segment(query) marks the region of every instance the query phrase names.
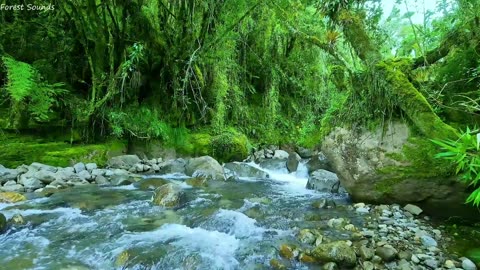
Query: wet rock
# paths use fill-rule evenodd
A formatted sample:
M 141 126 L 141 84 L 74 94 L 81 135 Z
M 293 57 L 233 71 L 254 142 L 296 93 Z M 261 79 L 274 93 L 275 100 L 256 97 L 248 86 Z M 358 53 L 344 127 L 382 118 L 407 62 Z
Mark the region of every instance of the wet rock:
M 430 259 L 426 260 L 422 263 L 431 269 L 438 269 L 438 265 L 439 265 L 437 260 L 433 259 Z
M 279 252 L 280 256 L 282 256 L 282 257 L 290 260 L 295 258 L 295 254 L 294 252 L 295 248 L 286 244 L 282 244 L 280 247 Z
M 12 224 L 17 225 L 24 225 L 26 223 L 22 215 L 18 214 L 14 214 L 10 220 L 9 222 Z
M 73 165 L 73 167 L 76 174 L 77 172 L 77 174 L 81 172 L 86 170 L 85 164 L 82 162 L 80 162 Z
M 43 183 L 48 184 L 52 182 L 56 179 L 56 174 L 50 171 L 42 170 L 41 170 L 36 173 L 35 172 L 35 177 L 41 181 Z
M 347 223 L 347 221 L 343 218 L 332 218 L 334 219 L 330 219 L 327 223 L 328 226 L 332 228 L 339 228 L 344 227 Z
M 475 264 L 476 263 L 473 263 L 470 259 L 466 258 L 461 258 L 462 266 L 463 269 L 466 270 L 477 270 L 477 268 Z
M 180 186 L 170 183 L 158 187 L 155 191 L 152 200 L 153 204 L 166 207 L 175 207 L 179 206 L 184 203 L 185 199 L 185 194 L 182 190 Z
M 95 182 L 99 185 L 109 185 L 110 183 L 105 177 L 101 175 L 97 175 L 95 178 Z
M 289 156 L 288 152 L 287 152 L 283 150 L 275 150 L 274 154 L 272 158 L 275 159 L 287 160 L 289 157 Z
M 187 184 L 193 187 L 200 188 L 208 186 L 208 182 L 206 178 L 202 177 L 193 177 L 195 178 L 190 178 L 185 181 Z
M 286 270 L 287 268 L 283 263 L 276 259 L 271 259 L 270 261 L 270 265 L 273 269 L 278 270 Z
M 162 174 L 173 174 L 177 173 L 181 174 L 185 174 L 185 170 L 186 162 L 184 159 L 180 158 L 172 160 L 167 160 L 158 164 L 159 168 L 159 173 Z
M 418 215 L 422 213 L 424 211 L 421 208 L 415 205 L 411 204 L 407 204 L 406 206 L 405 204 L 404 210 L 409 212 L 410 213 L 414 215 Z
M 321 199 L 312 203 L 312 207 L 314 208 L 321 209 L 326 209 L 335 208 L 336 206 L 336 204 L 334 200 L 326 199 Z
M 337 175 L 331 172 L 324 170 L 317 170 L 312 173 L 309 178 L 307 184 L 306 188 L 316 190 L 322 192 L 337 192 L 339 187 L 339 181 Z
M 245 163 L 237 162 L 236 162 L 225 163 L 224 168 L 234 172 L 234 174 L 238 177 L 260 178 L 261 179 L 269 178 L 269 174 L 266 172 L 262 170 Z
M 260 167 L 263 168 L 270 170 L 280 171 L 284 171 L 286 174 L 288 171 L 288 170 L 286 166 L 286 162 L 285 160 L 275 159 L 263 159 L 265 160 L 260 160 L 259 163 Z
M 312 244 L 315 242 L 316 238 L 314 234 L 308 229 L 304 229 L 300 231 L 297 237 L 298 237 L 299 241 L 305 244 Z
M 312 156 L 311 158 L 306 164 L 307 169 L 309 173 L 313 172 L 317 170 L 323 169 L 324 170 L 331 170 L 330 164 L 329 163 L 326 157 L 323 153 L 319 153 L 317 154 Z
M 7 221 L 6 217 L 2 214 L 0 212 L 0 233 L 2 233 L 6 231 L 7 227 Z
M 368 261 L 364 261 L 362 264 L 363 268 L 363 270 L 374 270 L 375 268 L 374 264 L 372 262 Z
M 456 268 L 455 263 L 451 260 L 446 260 L 444 264 L 444 267 L 448 269 L 451 269 Z
M 25 199 L 27 198 L 23 195 L 15 192 L 0 192 L 0 202 L 7 203 L 14 203 L 27 200 Z
M 400 251 L 398 254 L 398 258 L 400 259 L 404 259 L 408 261 L 410 261 L 412 256 L 412 253 L 408 251 Z
M 83 180 L 90 181 L 93 179 L 92 175 L 86 170 L 84 170 L 78 173 L 78 177 Z
M 188 176 L 197 177 L 204 177 L 209 180 L 225 181 L 225 179 L 223 171 L 223 167 L 213 158 L 209 156 L 201 156 L 203 157 L 193 158 L 188 161 L 185 168 L 185 171 Z
M 123 268 L 127 267 L 127 262 L 128 262 L 130 258 L 130 253 L 127 251 L 129 250 L 124 250 L 116 257 L 115 262 L 115 266 L 123 269 Z
M 89 163 L 85 164 L 86 171 L 87 169 L 90 173 L 91 172 L 96 169 L 98 168 L 96 163 Z
M 28 165 L 29 170 L 36 171 L 44 170 L 47 171 L 53 172 L 53 173 L 57 172 L 57 168 L 49 165 L 41 164 L 43 163 L 33 162 L 29 167 Z
M 169 183 L 170 182 L 166 179 L 162 178 L 145 178 L 147 179 L 142 179 L 139 181 L 134 183 L 133 186 L 141 190 L 153 190 L 157 189 L 157 188 Z
M 375 251 L 372 249 L 365 246 L 361 246 L 358 251 L 358 252 L 360 256 L 363 260 L 370 260 L 375 255 Z
M 398 252 L 397 251 L 397 250 L 391 247 L 385 246 L 381 246 L 383 247 L 377 247 L 375 251 L 375 254 L 380 257 L 381 257 L 383 261 L 388 262 L 393 261 L 396 257 Z
M 140 158 L 138 156 L 134 155 L 120 155 L 122 156 L 118 156 L 110 158 L 107 162 L 107 164 L 109 168 L 118 169 L 124 169 L 128 170 L 136 164 L 141 162 Z
M 310 158 L 314 155 L 314 151 L 312 149 L 306 148 L 299 146 L 296 147 L 296 152 L 298 153 L 300 157 L 306 159 Z
M 356 262 L 356 255 L 354 249 L 348 245 L 346 241 L 336 241 L 334 242 L 321 244 L 315 248 L 312 252 L 313 257 L 323 262 L 334 262 L 346 266 L 354 266 Z
M 24 192 L 25 190 L 24 186 L 20 184 L 17 184 L 17 182 L 11 180 L 6 183 L 5 183 L 3 187 L 0 187 L 0 191 L 9 192 Z
M 293 152 L 288 156 L 288 157 L 286 165 L 289 172 L 293 172 L 296 171 L 300 162 L 301 158 L 297 153 Z
M 428 248 L 429 247 L 436 247 L 438 245 L 436 241 L 431 237 L 427 235 L 422 235 L 420 238 L 421 241 L 423 245 L 424 246 Z
M 118 186 L 121 185 L 128 185 L 133 183 L 136 181 L 131 177 L 130 173 L 125 170 L 121 169 L 115 169 L 113 174 L 109 179 L 112 185 Z
M 324 270 L 337 270 L 338 268 L 336 263 L 332 262 L 327 262 L 329 263 L 324 264 L 322 268 Z
M 0 185 L 9 181 L 13 181 L 16 180 L 20 172 L 16 169 L 10 169 L 6 168 L 0 164 Z
M 299 261 L 303 263 L 308 263 L 312 264 L 313 263 L 317 263 L 317 260 L 313 257 L 304 253 L 303 253 L 299 255 Z

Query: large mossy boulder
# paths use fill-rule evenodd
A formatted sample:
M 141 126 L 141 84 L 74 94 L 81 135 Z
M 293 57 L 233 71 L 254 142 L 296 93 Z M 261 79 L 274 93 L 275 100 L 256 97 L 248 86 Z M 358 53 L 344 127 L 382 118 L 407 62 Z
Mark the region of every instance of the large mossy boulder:
M 197 134 L 192 134 L 191 139 L 192 148 L 191 151 L 194 156 L 209 155 L 222 162 L 241 161 L 247 158 L 249 153 L 248 140 L 245 135 L 237 132 L 225 132 L 218 135 L 211 136 L 213 135 L 199 133 Z
M 223 168 L 218 161 L 213 158 L 209 156 L 201 156 L 203 157 L 193 158 L 189 159 L 186 165 L 185 169 L 187 175 L 193 177 L 203 177 L 209 180 L 225 180 L 224 171 L 223 173 Z
M 154 195 L 152 199 L 153 204 L 166 207 L 176 207 L 180 205 L 185 202 L 185 194 L 182 190 L 180 186 L 172 183 L 168 183 L 159 187 L 155 190 Z
M 342 185 L 355 201 L 374 203 L 397 203 L 401 204 L 414 203 L 421 206 L 428 214 L 447 217 L 452 216 L 460 216 L 471 218 L 479 215 L 474 208 L 463 204 L 469 192 L 465 186 L 457 181 L 452 175 L 452 164 L 433 157 L 439 151 L 434 144 L 426 137 L 419 134 L 405 122 L 393 122 L 382 128 L 378 128 L 374 131 L 364 130 L 353 130 L 342 128 L 337 128 L 326 137 L 322 144 L 322 150 L 328 159 L 333 169 L 337 174 Z

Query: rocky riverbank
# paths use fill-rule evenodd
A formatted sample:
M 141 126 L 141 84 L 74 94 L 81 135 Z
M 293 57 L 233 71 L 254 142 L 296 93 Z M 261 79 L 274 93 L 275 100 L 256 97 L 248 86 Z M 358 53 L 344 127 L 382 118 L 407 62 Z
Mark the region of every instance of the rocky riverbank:
M 476 270 L 477 267 L 473 261 L 467 258 L 449 254 L 447 250 L 453 239 L 443 231 L 430 225 L 428 216 L 423 216 L 420 207 L 411 204 L 401 207 L 397 205 L 369 205 L 362 203 L 358 203 L 346 208 L 364 217 L 365 223 L 360 225 L 355 225 L 345 218 L 335 218 L 327 220 L 319 228 L 299 230 L 297 237 L 303 246 L 293 246 L 285 243 L 279 247 L 280 260 L 275 259 L 271 260 L 271 266 L 277 269 L 288 269 L 292 267 L 291 261 L 297 261 L 309 264 L 322 265 L 322 269 L 362 269 L 366 270 L 383 269 L 416 270 L 439 269 Z M 333 228 L 341 237 L 332 235 Z
M 288 152 L 278 149 L 267 148 L 256 152 L 244 162 L 234 162 L 223 164 L 208 156 L 164 160 L 160 158 L 147 160 L 142 160 L 135 155 L 125 155 L 111 158 L 106 168 L 100 168 L 94 163 L 77 163 L 65 168 L 36 163 L 11 169 L 0 166 L 0 202 L 14 203 L 25 200 L 32 194 L 48 196 L 60 190 L 70 187 L 91 185 L 114 186 L 134 184 L 137 189 L 154 191 L 151 203 L 175 211 L 180 207 L 187 205 L 192 198 L 187 198 L 185 191 L 178 182 L 158 178 L 144 177 L 148 175 L 168 175 L 186 177 L 185 183 L 194 188 L 204 189 L 211 180 L 217 183 L 234 183 L 245 178 L 264 180 L 270 179 L 269 170 L 282 172 L 288 175 L 296 172 L 309 178 L 305 188 L 313 189 L 323 194 L 346 193 L 336 174 L 330 171 L 331 167 L 328 161 L 322 153 L 308 151 L 304 149 Z M 350 214 L 328 219 L 320 217 L 315 227 L 299 229 L 291 228 L 297 235 L 296 244 L 284 243 L 278 247 L 278 257 L 270 260 L 270 266 L 276 269 L 293 269 L 299 265 L 317 267 L 324 269 L 398 269 L 402 270 L 417 269 L 453 269 L 476 270 L 476 266 L 470 259 L 450 254 L 447 250 L 452 240 L 447 232 L 430 224 L 422 209 L 413 204 L 401 205 L 374 205 L 358 203 L 352 205 L 342 206 Z M 24 223 L 23 217 L 18 215 L 7 218 L 0 213 L 0 232 Z M 324 211 L 337 207 L 335 201 L 325 198 L 314 202 L 308 207 Z M 356 220 L 346 217 L 354 215 Z

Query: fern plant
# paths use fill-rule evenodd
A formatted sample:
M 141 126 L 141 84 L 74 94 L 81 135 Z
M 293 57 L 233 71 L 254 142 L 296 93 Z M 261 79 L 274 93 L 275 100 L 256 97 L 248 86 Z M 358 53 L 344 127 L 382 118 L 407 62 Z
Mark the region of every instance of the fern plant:
M 26 114 L 37 122 L 44 122 L 50 119 L 49 115 L 53 112 L 52 107 L 58 105 L 59 97 L 67 92 L 64 88 L 65 84 L 61 83 L 50 84 L 39 79 L 40 77 L 38 71 L 29 64 L 14 59 L 8 56 L 2 56 L 1 61 L 5 70 L 6 76 L 6 84 L 0 90 L 6 91 L 7 96 L 10 100 L 10 105 L 13 119 L 17 115 Z
M 456 165 L 456 174 L 462 173 L 461 180 L 476 189 L 469 195 L 466 201 L 468 203 L 473 203 L 474 206 L 480 206 L 480 188 L 479 184 L 480 180 L 480 151 L 479 153 L 480 145 L 480 130 L 476 128 L 473 129 L 467 128 L 465 132 L 461 132 L 457 140 L 453 140 L 449 139 L 445 140 L 430 140 L 434 143 L 440 146 L 443 151 L 435 155 L 436 158 L 441 158 L 453 161 Z

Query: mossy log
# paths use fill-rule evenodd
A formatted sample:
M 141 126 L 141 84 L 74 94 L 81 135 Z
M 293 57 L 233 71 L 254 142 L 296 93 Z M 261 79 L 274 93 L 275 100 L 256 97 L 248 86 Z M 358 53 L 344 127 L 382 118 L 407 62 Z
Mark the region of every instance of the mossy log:
M 423 135 L 430 138 L 453 138 L 457 131 L 449 125 L 443 122 L 434 111 L 426 99 L 414 86 L 409 80 L 404 71 L 410 67 L 411 69 L 411 60 L 405 59 L 400 60 L 392 60 L 382 61 L 376 65 L 377 70 L 383 74 L 385 79 L 390 86 L 390 89 L 395 97 L 396 104 L 406 113 L 409 118 Z

